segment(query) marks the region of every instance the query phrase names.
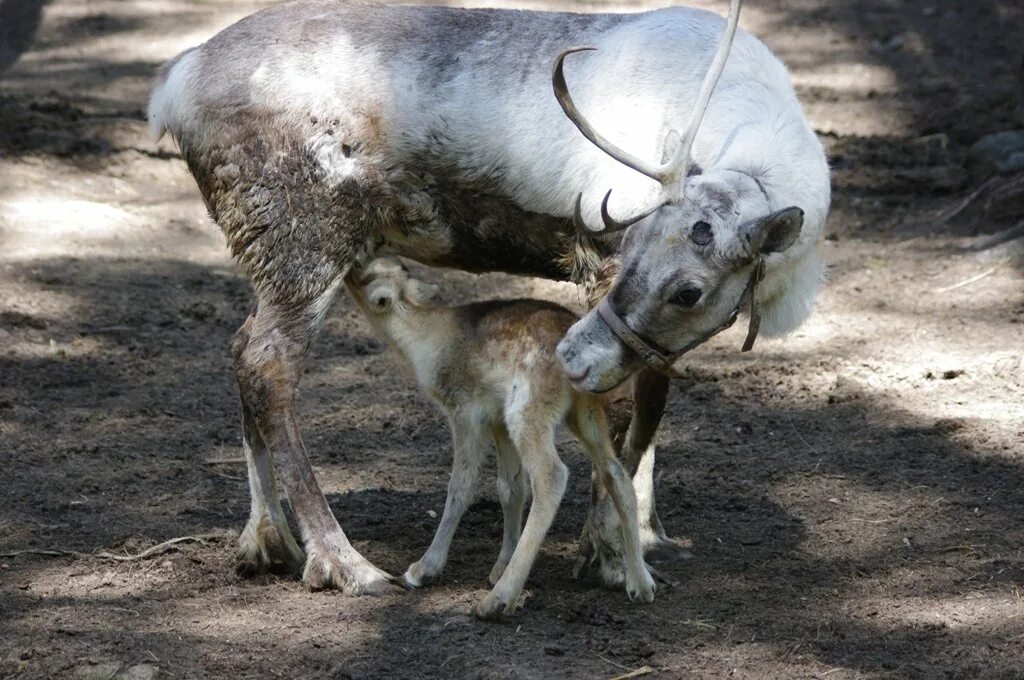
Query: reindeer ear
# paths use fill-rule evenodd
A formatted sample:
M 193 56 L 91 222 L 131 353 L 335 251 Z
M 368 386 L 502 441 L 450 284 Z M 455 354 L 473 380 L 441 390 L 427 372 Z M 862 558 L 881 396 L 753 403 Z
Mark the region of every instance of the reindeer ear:
M 744 226 L 741 233 L 747 244 L 748 257 L 753 257 L 784 251 L 793 245 L 799 237 L 803 225 L 804 213 L 801 208 L 793 206 L 780 210 L 758 219 Z

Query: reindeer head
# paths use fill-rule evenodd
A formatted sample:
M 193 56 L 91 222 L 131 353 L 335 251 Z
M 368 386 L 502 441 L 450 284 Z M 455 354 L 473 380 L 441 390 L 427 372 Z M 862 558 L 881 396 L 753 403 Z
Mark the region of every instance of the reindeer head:
M 670 132 L 665 142 L 662 165 L 654 165 L 631 155 L 604 138 L 585 120 L 570 97 L 563 72 L 563 62 L 568 55 L 593 48 L 571 48 L 562 52 L 555 61 L 552 80 L 555 94 L 565 114 L 588 140 L 619 162 L 661 183 L 661 197 L 649 208 L 623 221 L 611 216 L 608 205 L 612 191 L 605 193 L 600 209 L 605 228 L 593 231 L 585 225 L 580 210 L 582 195 L 577 197 L 575 213 L 576 228 L 586 234 L 605 234 L 630 228 L 622 241 L 620 271 L 606 297 L 589 314 L 572 326 L 558 347 L 559 358 L 567 375 L 578 389 L 599 392 L 613 388 L 644 365 L 669 373 L 674 360 L 733 323 L 743 305 L 749 305 L 751 324 L 744 350 L 751 348 L 760 321 L 754 288 L 764 273 L 764 256 L 785 250 L 797 240 L 803 223 L 803 211 L 795 206 L 771 212 L 768 197 L 757 177 L 739 169 L 712 169 L 703 173 L 692 164 L 691 149 L 712 93 L 724 67 L 739 19 L 740 0 L 732 0 L 726 28 L 711 66 L 703 82 L 684 134 Z

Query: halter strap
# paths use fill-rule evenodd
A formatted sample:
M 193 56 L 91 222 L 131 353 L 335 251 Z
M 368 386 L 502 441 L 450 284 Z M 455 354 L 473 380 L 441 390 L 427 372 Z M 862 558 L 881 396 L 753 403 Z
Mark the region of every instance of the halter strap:
M 764 258 L 759 256 L 743 293 L 725 322 L 677 351 L 669 352 L 657 347 L 633 331 L 615 311 L 609 300 L 609 296 L 605 296 L 597 306 L 596 311 L 616 337 L 639 356 L 649 368 L 671 377 L 679 377 L 678 373 L 671 367 L 683 355 L 702 344 L 734 324 L 744 303 L 749 301 L 749 315 L 750 319 L 747 336 L 740 351 L 746 352 L 751 350 L 758 334 L 761 320 L 761 309 L 756 297 L 756 286 L 764 278 L 765 272 Z

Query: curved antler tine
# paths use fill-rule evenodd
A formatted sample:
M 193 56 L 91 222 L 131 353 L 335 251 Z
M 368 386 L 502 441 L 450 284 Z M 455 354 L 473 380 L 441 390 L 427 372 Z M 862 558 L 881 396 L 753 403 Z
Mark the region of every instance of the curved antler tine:
M 652 208 L 624 222 L 619 221 L 610 216 L 608 209 L 608 202 L 612 192 L 610 189 L 603 198 L 601 206 L 601 214 L 605 229 L 599 230 L 591 229 L 586 224 L 582 216 L 582 193 L 578 194 L 575 203 L 573 220 L 578 233 L 588 236 L 594 236 L 605 235 L 623 230 L 631 226 L 640 220 L 650 215 L 663 204 L 659 203 Z
M 716 54 L 704 79 L 676 156 L 669 163 L 670 169 L 667 174 L 673 180 L 686 176 L 691 162 L 691 154 L 692 146 L 712 95 L 726 63 L 738 24 L 742 0 L 731 0 L 726 27 L 719 42 Z
M 664 204 L 659 202 L 649 209 L 625 221 L 619 221 L 613 218 L 608 211 L 608 203 L 612 190 L 609 190 L 605 195 L 601 204 L 601 214 L 604 225 L 604 229 L 599 233 L 604 234 L 613 233 L 627 228 L 650 215 Z
M 649 164 L 627 152 L 605 138 L 588 123 L 576 106 L 569 93 L 563 70 L 564 60 L 568 55 L 579 52 L 596 50 L 596 47 L 568 47 L 556 57 L 552 74 L 552 84 L 555 96 L 563 111 L 569 119 L 591 143 L 619 162 L 663 184 L 666 177 L 665 168 Z
M 592 235 L 600 232 L 593 232 L 587 227 L 582 215 L 581 205 L 582 201 L 582 192 L 577 195 L 574 210 L 574 224 L 578 233 L 582 235 Z

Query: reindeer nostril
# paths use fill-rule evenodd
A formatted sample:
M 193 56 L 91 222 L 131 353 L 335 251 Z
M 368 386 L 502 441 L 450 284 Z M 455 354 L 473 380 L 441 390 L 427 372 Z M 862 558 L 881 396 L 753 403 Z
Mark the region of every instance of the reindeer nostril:
M 579 382 L 585 379 L 589 372 L 591 367 L 587 366 L 581 370 L 575 371 L 570 367 L 563 363 L 563 370 L 571 382 Z
M 573 361 L 575 357 L 575 353 L 571 344 L 563 340 L 556 348 L 556 354 L 563 372 L 571 381 L 576 382 L 585 378 L 590 369 L 589 365 L 581 370 L 573 367 Z

